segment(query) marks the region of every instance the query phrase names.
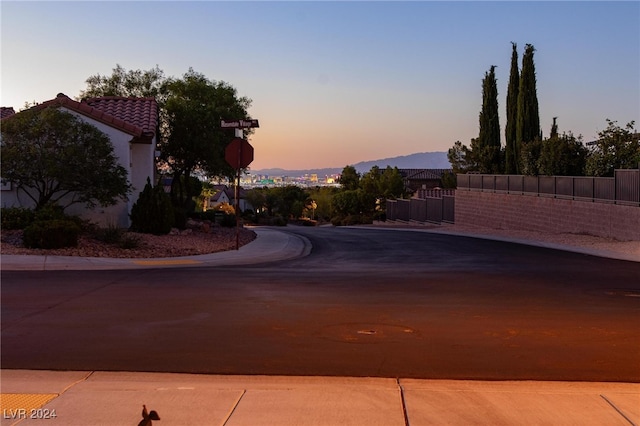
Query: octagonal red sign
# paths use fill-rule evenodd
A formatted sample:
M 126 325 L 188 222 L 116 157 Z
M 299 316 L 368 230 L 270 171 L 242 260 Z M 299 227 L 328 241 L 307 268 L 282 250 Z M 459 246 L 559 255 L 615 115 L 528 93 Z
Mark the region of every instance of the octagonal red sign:
M 235 169 L 247 168 L 254 158 L 254 149 L 250 143 L 244 139 L 240 138 L 234 138 L 227 147 L 225 151 L 225 159 L 229 165 L 230 165 Z

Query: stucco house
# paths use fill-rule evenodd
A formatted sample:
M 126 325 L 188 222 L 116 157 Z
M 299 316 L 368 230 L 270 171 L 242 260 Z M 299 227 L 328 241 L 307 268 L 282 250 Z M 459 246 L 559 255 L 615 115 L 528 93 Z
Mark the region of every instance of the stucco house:
M 214 209 L 224 203 L 227 203 L 235 207 L 235 187 L 228 187 L 225 185 L 214 185 L 214 193 L 207 202 L 207 209 Z M 239 207 L 240 211 L 244 211 L 248 209 L 253 209 L 246 199 L 246 190 L 240 186 L 239 191 Z
M 109 137 L 114 147 L 114 152 L 120 163 L 127 171 L 129 180 L 134 190 L 129 194 L 129 201 L 105 208 L 99 206 L 92 210 L 87 210 L 84 205 L 72 205 L 66 211 L 71 214 L 77 214 L 96 223 L 103 225 L 115 225 L 127 228 L 130 224 L 129 213 L 149 177 L 155 183 L 156 175 L 156 168 L 155 164 L 157 140 L 158 116 L 158 107 L 155 98 L 104 97 L 87 99 L 78 102 L 63 94 L 59 94 L 53 99 L 39 104 L 31 108 L 43 109 L 52 106 L 73 114 L 97 128 Z M 17 191 L 10 182 L 4 182 L 0 194 L 2 207 L 20 206 L 25 207 L 33 207 L 30 199 Z M 11 114 L 3 115 L 2 120 L 11 119 Z

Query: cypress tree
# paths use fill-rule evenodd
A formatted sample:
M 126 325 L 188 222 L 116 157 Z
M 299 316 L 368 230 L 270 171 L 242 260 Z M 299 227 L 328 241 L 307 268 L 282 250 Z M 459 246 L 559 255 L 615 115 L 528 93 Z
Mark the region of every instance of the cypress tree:
M 510 174 L 519 174 L 519 150 L 516 141 L 516 126 L 518 98 L 520 76 L 518 66 L 518 56 L 516 43 L 512 42 L 512 51 L 510 75 L 507 92 L 506 107 L 506 119 L 507 121 L 505 129 L 505 173 Z
M 483 102 L 481 111 L 479 117 L 479 135 L 478 139 L 479 157 L 476 157 L 478 161 L 480 169 L 479 171 L 483 173 L 495 173 L 501 171 L 500 156 L 500 134 L 497 84 L 495 74 L 495 66 L 491 66 L 490 70 L 486 73 L 483 82 Z
M 536 89 L 536 84 L 535 67 L 533 58 L 535 49 L 533 45 L 527 44 L 525 48 L 519 85 L 517 108 L 516 135 L 516 146 L 518 151 L 523 147 L 521 146 L 541 139 L 538 104 Z

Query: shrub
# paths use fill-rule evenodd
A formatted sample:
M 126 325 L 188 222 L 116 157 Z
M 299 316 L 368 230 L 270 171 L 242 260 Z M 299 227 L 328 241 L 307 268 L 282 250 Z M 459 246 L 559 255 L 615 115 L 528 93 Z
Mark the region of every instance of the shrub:
M 148 177 L 146 184 L 137 201 L 132 207 L 130 217 L 132 222 L 131 229 L 138 232 L 160 235 L 169 233 L 174 223 L 174 210 L 170 198 L 164 191 L 163 186 L 160 185 L 152 186 Z
M 185 229 L 188 217 L 187 209 L 183 207 L 173 206 L 173 226 L 179 229 Z
M 270 219 L 270 225 L 275 226 L 286 226 L 288 222 L 283 216 L 279 215 L 278 215 Z
M 25 247 L 33 248 L 53 249 L 67 247 L 74 247 L 78 245 L 78 238 L 81 231 L 80 227 L 73 221 L 67 220 L 54 219 L 35 222 L 24 229 L 23 239 Z
M 34 221 L 42 221 L 59 220 L 63 220 L 68 219 L 64 213 L 64 209 L 60 206 L 53 203 L 49 203 L 36 210 L 34 216 Z
M 39 209 L 35 210 L 34 215 L 34 222 L 48 221 L 55 220 L 71 221 L 75 223 L 81 230 L 89 227 L 88 222 L 89 221 L 85 221 L 78 216 L 68 215 L 64 213 L 64 208 L 54 203 L 48 203 Z
M 382 221 L 382 222 L 386 221 L 386 212 L 382 211 L 376 211 L 373 215 L 373 220 L 378 221 Z
M 122 238 L 123 234 L 123 230 L 114 225 L 109 225 L 105 228 L 99 228 L 94 231 L 94 237 L 98 240 L 104 242 L 108 244 L 116 244 L 120 242 Z
M 204 221 L 207 220 L 213 223 L 215 223 L 216 219 L 216 215 L 219 214 L 214 210 L 206 210 L 208 211 L 200 212 L 194 212 L 189 216 L 193 219 L 200 220 Z
M 127 234 L 123 234 L 117 244 L 120 248 L 125 249 L 132 249 L 136 248 L 140 246 L 140 237 L 135 235 Z
M 220 222 L 220 225 L 224 227 L 234 227 L 236 226 L 236 222 L 237 220 L 235 214 L 228 214 L 224 213 Z
M 1 219 L 1 228 L 6 230 L 23 229 L 30 225 L 35 219 L 34 211 L 30 209 L 19 207 L 13 207 L 9 208 L 2 208 L 0 213 Z

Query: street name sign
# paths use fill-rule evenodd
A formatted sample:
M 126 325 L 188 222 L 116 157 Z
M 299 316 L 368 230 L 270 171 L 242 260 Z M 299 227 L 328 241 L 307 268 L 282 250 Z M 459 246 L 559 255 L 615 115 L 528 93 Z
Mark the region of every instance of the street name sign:
M 257 119 L 251 119 L 249 120 L 230 120 L 232 121 L 221 120 L 221 128 L 232 128 L 236 129 L 243 128 L 259 128 L 259 123 Z

